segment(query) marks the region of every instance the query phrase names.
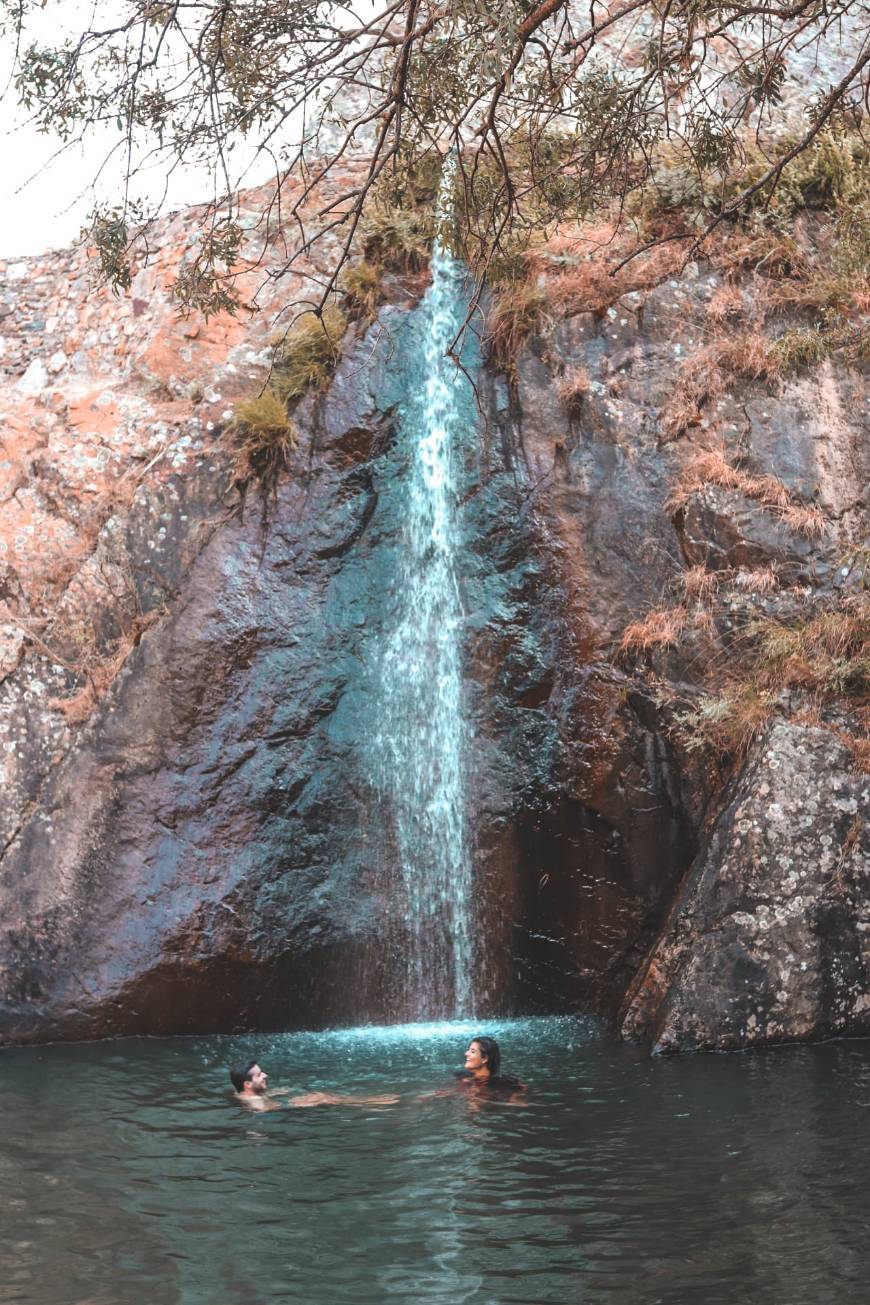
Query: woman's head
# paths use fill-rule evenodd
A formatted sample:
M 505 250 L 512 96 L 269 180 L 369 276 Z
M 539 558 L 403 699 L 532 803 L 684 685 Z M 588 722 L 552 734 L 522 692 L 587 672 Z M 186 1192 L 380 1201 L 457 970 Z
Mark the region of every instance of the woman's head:
M 488 1077 L 493 1078 L 499 1074 L 500 1062 L 500 1051 L 496 1039 L 486 1036 L 476 1036 L 471 1041 L 465 1055 L 465 1068 L 473 1074 L 483 1076 L 484 1071 L 488 1072 Z

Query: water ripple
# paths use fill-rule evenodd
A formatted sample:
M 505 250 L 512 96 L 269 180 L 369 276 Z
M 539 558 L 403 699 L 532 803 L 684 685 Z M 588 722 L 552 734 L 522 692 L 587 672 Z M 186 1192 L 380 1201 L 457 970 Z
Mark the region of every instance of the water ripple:
M 283 1300 L 315 1305 L 456 1304 L 558 1305 L 814 1305 L 865 1301 L 870 1186 L 863 1161 L 862 1104 L 870 1092 L 870 1045 L 845 1043 L 751 1055 L 651 1061 L 606 1039 L 589 1021 L 552 1020 L 495 1024 L 507 1064 L 530 1084 L 527 1108 L 426 1094 L 451 1083 L 471 1026 L 455 1025 L 242 1039 L 178 1039 L 4 1052 L 0 1057 L 5 1113 L 0 1155 L 4 1213 L 0 1246 L 0 1305 L 264 1305 Z M 230 1059 L 255 1054 L 266 1063 L 273 1084 L 359 1093 L 397 1091 L 402 1099 L 392 1108 L 327 1107 L 253 1115 L 232 1100 L 225 1070 Z

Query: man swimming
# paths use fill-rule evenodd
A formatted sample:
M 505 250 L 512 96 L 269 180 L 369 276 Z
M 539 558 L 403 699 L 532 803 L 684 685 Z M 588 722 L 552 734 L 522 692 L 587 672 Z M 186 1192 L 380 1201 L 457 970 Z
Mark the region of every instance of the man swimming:
M 279 1105 L 267 1091 L 268 1076 L 261 1068 L 255 1059 L 247 1062 L 235 1062 L 230 1066 L 229 1073 L 237 1098 L 252 1109 L 259 1110 L 279 1109 Z
M 257 1059 L 246 1062 L 242 1061 L 232 1063 L 229 1072 L 237 1099 L 253 1110 L 262 1111 L 280 1109 L 280 1104 L 275 1098 L 279 1096 L 288 1096 L 287 1107 L 300 1108 L 329 1104 L 368 1105 L 387 1105 L 397 1103 L 397 1095 L 381 1095 L 365 1097 L 350 1097 L 324 1092 L 312 1092 L 291 1097 L 287 1088 L 268 1090 L 268 1076 L 259 1065 Z

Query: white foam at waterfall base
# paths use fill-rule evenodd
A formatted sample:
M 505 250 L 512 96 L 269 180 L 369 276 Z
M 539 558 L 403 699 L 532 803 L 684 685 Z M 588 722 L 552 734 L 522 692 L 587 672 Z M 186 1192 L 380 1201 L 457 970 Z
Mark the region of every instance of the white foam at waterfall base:
M 468 304 L 465 271 L 439 238 L 432 254 L 432 283 L 418 312 L 422 314 L 422 384 L 403 406 L 397 437 L 406 462 L 402 550 L 395 580 L 394 622 L 385 640 L 380 675 L 381 704 L 377 743 L 381 788 L 392 812 L 405 918 L 401 1010 L 422 1019 L 472 1014 L 472 881 L 466 825 L 464 769 L 467 747 L 462 678 L 463 607 L 457 571 L 462 543 L 458 505 L 462 437 L 468 424 L 470 382 L 449 352 L 464 321 Z M 455 160 L 446 160 L 439 193 L 436 230 L 444 226 L 454 194 Z

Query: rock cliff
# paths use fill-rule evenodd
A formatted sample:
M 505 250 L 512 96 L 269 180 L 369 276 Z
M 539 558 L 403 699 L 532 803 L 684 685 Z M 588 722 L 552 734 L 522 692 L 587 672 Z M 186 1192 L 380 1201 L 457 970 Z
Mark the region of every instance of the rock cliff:
M 363 738 L 374 725 L 369 665 L 402 495 L 393 435 L 420 284 L 393 277 L 377 323 L 353 325 L 329 391 L 305 396 L 295 416 L 302 440 L 264 518 L 254 492 L 241 513 L 220 437 L 235 399 L 263 382 L 276 318 L 301 287 L 266 277 L 257 317 L 177 320 L 167 288 L 170 269 L 196 246 L 197 214 L 170 218 L 155 236 L 160 258 L 139 270 L 128 298 L 95 291 L 82 253 L 0 266 L 4 325 L 0 549 L 0 1038 L 11 1041 L 306 1025 L 408 1015 L 391 1004 L 389 815 L 369 773 Z M 620 1014 L 620 1028 L 668 1050 L 870 1031 L 866 903 L 867 780 L 860 775 L 861 698 L 820 694 L 811 674 L 772 676 L 759 651 L 774 626 L 796 639 L 830 613 L 843 617 L 849 668 L 860 623 L 869 476 L 864 379 L 854 366 L 827 360 L 786 377 L 711 356 L 710 335 L 742 284 L 715 260 L 656 275 L 607 303 L 590 294 L 527 338 L 509 381 L 492 369 L 481 379 L 479 431 L 465 469 L 463 582 L 468 619 L 465 676 L 474 743 L 469 773 L 481 930 L 490 941 L 477 978 L 482 1012 L 584 1008 Z M 249 300 L 280 256 L 257 228 L 258 195 L 250 196 Z

